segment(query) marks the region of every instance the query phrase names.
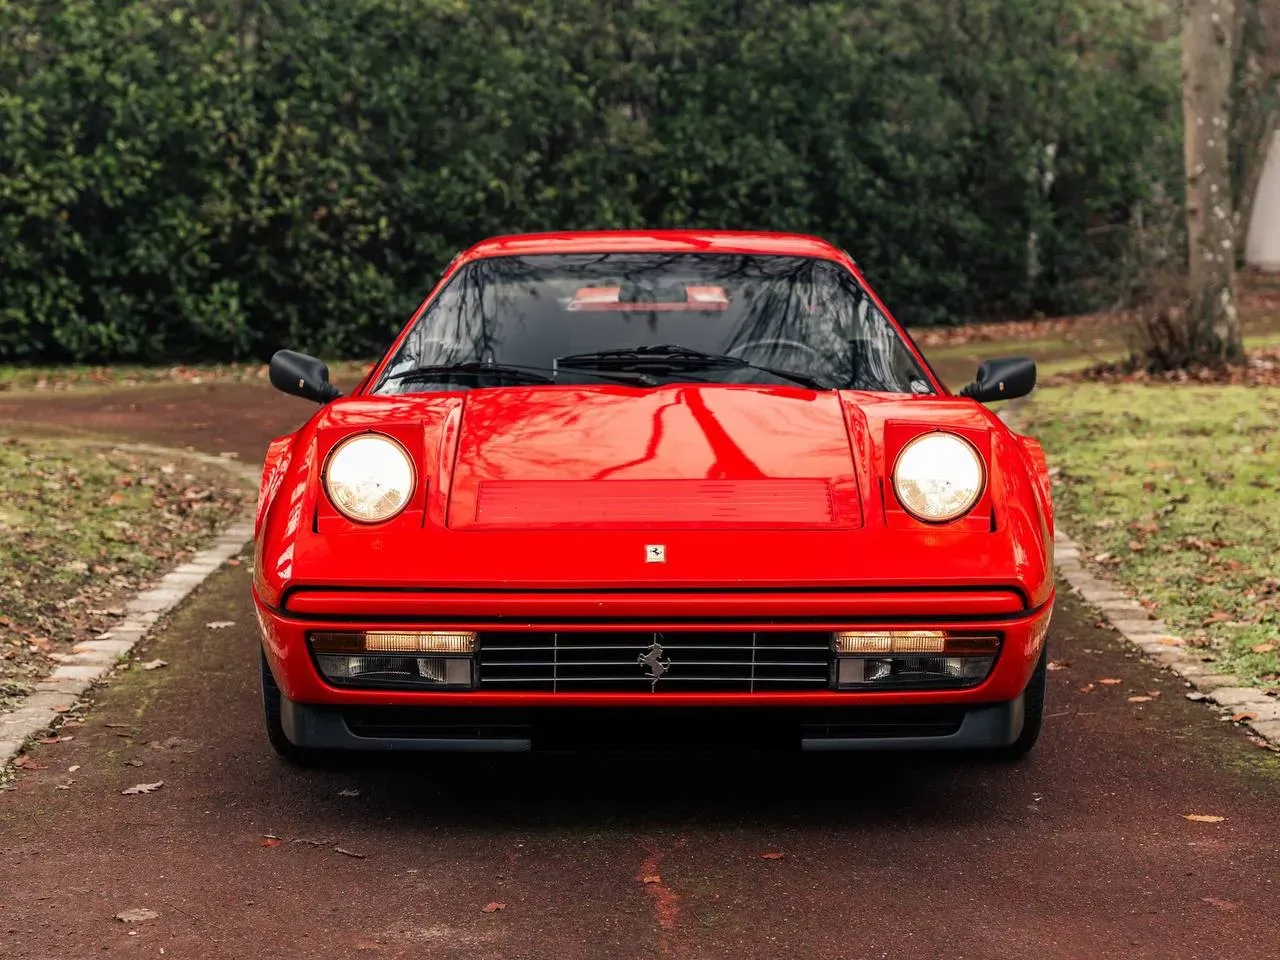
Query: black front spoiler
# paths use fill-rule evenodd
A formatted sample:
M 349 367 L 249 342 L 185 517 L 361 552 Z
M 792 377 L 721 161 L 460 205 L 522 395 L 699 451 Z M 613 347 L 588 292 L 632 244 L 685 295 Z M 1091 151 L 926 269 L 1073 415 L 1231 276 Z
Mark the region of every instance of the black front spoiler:
M 786 748 L 812 751 L 980 750 L 1007 747 L 1017 739 L 1023 727 L 1024 697 L 1009 702 L 976 706 L 721 709 L 717 708 L 574 709 L 548 708 L 348 708 L 300 704 L 281 698 L 281 718 L 286 735 L 297 746 L 325 750 L 420 752 L 521 752 L 568 749 L 663 749 Z

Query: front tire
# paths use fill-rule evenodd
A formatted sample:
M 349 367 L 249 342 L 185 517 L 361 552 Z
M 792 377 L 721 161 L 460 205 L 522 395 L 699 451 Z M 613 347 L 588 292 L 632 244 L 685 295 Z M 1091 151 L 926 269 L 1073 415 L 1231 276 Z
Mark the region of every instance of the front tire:
M 1038 739 L 1042 728 L 1047 680 L 1047 643 L 1039 661 L 1024 693 L 1024 716 L 1022 728 L 1016 740 L 1011 744 L 993 751 L 994 758 L 1005 761 L 1015 761 L 1024 757 L 1031 751 Z
M 291 764 L 302 767 L 313 767 L 322 765 L 328 758 L 327 752 L 294 744 L 288 737 L 283 727 L 281 706 L 282 694 L 270 670 L 264 652 L 260 656 L 260 687 L 266 733 L 271 746 L 279 756 Z

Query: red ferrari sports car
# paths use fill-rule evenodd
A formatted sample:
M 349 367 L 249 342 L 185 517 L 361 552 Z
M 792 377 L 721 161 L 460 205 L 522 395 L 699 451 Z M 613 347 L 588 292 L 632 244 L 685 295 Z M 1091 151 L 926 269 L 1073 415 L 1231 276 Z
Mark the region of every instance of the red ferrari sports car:
M 269 445 L 258 500 L 253 593 L 262 633 L 262 691 L 268 737 L 279 753 L 302 763 L 337 750 L 529 750 L 587 737 L 600 744 L 737 743 L 814 749 L 972 748 L 1011 758 L 1028 752 L 1040 731 L 1045 689 L 1045 639 L 1054 599 L 1051 493 L 1041 446 L 1013 431 L 981 404 L 1027 394 L 1035 384 L 1035 364 L 1021 357 L 987 361 L 960 395 L 950 393 L 844 252 L 817 238 L 769 233 L 675 231 L 534 234 L 488 240 L 459 255 L 386 353 L 348 397 L 339 394 L 320 360 L 283 350 L 270 363 L 274 386 L 323 405 L 301 429 Z

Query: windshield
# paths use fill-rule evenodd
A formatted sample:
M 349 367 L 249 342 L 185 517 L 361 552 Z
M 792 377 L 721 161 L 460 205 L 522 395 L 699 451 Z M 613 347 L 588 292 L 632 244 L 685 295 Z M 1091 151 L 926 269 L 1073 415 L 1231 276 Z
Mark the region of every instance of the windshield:
M 601 383 L 600 370 L 629 370 L 627 357 L 591 358 L 591 354 L 649 348 L 641 368 L 648 382 L 795 383 L 784 374 L 798 373 L 823 388 L 905 393 L 933 393 L 928 380 L 899 335 L 849 271 L 835 262 L 805 257 L 714 254 L 607 253 L 587 255 L 506 256 L 477 260 L 462 267 L 416 322 L 372 391 L 376 394 L 417 393 L 485 385 L 470 368 L 470 378 L 440 368 L 480 363 L 545 371 L 550 383 Z M 687 356 L 688 351 L 745 361 L 716 363 Z

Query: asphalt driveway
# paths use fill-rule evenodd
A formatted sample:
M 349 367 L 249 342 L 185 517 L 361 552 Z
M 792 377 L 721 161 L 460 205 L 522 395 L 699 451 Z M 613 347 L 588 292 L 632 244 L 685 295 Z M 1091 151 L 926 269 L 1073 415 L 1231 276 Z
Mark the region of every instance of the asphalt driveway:
M 154 671 L 130 670 L 102 692 L 84 723 L 65 727 L 72 739 L 37 747 L 9 792 L 0 793 L 0 954 L 6 958 L 83 958 L 91 956 L 504 958 L 1233 958 L 1280 956 L 1280 764 L 1209 710 L 1185 699 L 1182 683 L 1140 661 L 1069 598 L 1062 601 L 1051 635 L 1050 699 L 1043 741 L 1027 762 L 1013 766 L 928 757 L 598 754 L 363 762 L 325 771 L 296 771 L 273 757 L 259 729 L 255 643 L 246 564 L 223 569 L 185 605 L 142 652 L 169 665 Z M 250 387 L 217 387 L 186 413 L 204 409 L 213 451 L 237 451 L 246 460 L 307 409 Z M 147 425 L 156 401 L 71 396 L 15 411 L 16 396 L 0 402 L 0 416 L 48 429 L 102 429 L 151 442 L 167 442 Z M 173 426 L 174 410 L 159 418 L 174 435 L 197 439 L 201 431 Z M 112 918 L 134 908 L 157 916 L 129 923 Z M 164 781 L 153 793 L 121 795 L 134 784 Z M 222 404 L 217 390 L 256 390 Z M 1221 822 L 1192 822 L 1185 815 L 1224 817 Z

